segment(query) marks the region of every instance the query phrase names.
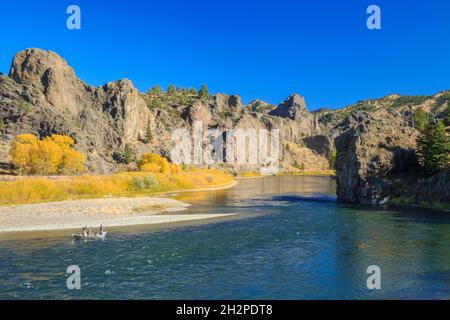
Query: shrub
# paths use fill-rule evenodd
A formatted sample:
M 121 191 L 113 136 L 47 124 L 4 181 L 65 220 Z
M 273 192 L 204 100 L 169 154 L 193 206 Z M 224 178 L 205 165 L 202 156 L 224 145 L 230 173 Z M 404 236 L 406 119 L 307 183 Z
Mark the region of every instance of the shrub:
M 152 176 L 145 176 L 143 179 L 143 181 L 145 185 L 146 189 L 150 189 L 155 187 L 158 186 L 158 182 L 156 178 Z
M 232 178 L 228 173 L 215 170 L 199 169 L 194 171 L 186 172 L 178 175 L 157 173 L 151 175 L 144 173 L 123 173 L 111 175 L 99 176 L 84 176 L 53 178 L 32 177 L 20 178 L 10 181 L 0 181 L 0 205 L 9 205 L 16 204 L 33 203 L 45 201 L 57 201 L 69 199 L 90 198 L 101 197 L 107 195 L 114 195 L 121 196 L 127 192 L 162 192 L 201 187 L 207 187 L 221 185 L 232 182 Z
M 336 165 L 336 157 L 337 153 L 334 149 L 328 158 L 329 164 L 330 169 L 335 169 Z
M 31 134 L 23 134 L 17 136 L 13 142 L 10 152 L 12 159 L 12 163 L 19 174 L 57 175 L 62 174 L 68 175 L 82 172 L 85 159 L 83 155 L 71 148 L 75 141 L 68 136 L 58 135 L 53 135 L 40 140 L 35 136 Z
M 182 171 L 181 166 L 171 163 L 165 158 L 157 154 L 153 153 L 149 154 L 148 152 L 147 154 L 143 154 L 138 164 L 139 170 L 144 172 L 161 173 L 181 173 Z

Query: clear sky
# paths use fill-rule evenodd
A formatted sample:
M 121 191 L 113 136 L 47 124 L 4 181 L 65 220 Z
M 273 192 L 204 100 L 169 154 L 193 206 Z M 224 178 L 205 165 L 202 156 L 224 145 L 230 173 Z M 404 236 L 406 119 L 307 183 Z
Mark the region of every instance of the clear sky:
M 338 1 L 314 0 L 279 0 L 273 1 L 257 0 L 175 0 L 169 1 L 139 0 L 72 0 L 40 1 L 2 0 L 0 6 L 0 71 L 7 74 L 14 53 L 29 47 L 36 47 L 55 51 L 68 61 L 80 78 L 89 84 L 98 85 L 124 77 L 131 79 L 140 91 L 144 91 L 155 83 L 165 87 L 169 84 L 198 88 L 203 83 L 207 84 L 211 92 L 236 93 L 246 102 L 258 98 L 276 105 L 294 91 L 305 97 L 310 110 L 322 107 L 341 107 L 362 99 L 375 98 L 394 93 L 413 95 L 430 94 L 450 88 L 450 0 L 342 0 Z M 82 30 L 68 30 L 66 26 L 66 9 L 72 3 L 81 7 Z M 368 30 L 366 8 L 373 3 L 379 5 L 382 13 L 382 30 Z

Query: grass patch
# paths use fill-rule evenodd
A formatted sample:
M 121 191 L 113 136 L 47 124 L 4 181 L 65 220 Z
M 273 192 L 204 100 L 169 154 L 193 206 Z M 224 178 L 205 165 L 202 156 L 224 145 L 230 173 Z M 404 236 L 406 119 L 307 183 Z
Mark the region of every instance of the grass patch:
M 233 178 L 230 174 L 216 170 L 203 169 L 177 173 L 147 173 L 143 172 L 127 173 L 121 173 L 110 175 L 90 175 L 71 177 L 25 177 L 10 181 L 0 181 L 0 205 L 7 205 L 24 204 L 67 200 L 72 199 L 97 198 L 108 196 L 123 196 L 137 194 L 148 194 L 188 189 L 203 188 L 224 185 L 232 182 Z
M 337 173 L 333 170 L 317 170 L 313 171 L 303 170 L 305 171 L 286 172 L 281 172 L 276 175 L 279 176 L 291 176 L 289 175 L 296 176 L 333 176 Z
M 436 202 L 426 202 L 424 201 L 419 203 L 419 206 L 423 208 L 436 210 L 441 211 L 450 211 L 450 203 Z
M 390 199 L 387 204 L 389 205 L 400 206 L 413 206 L 422 208 L 426 209 L 430 209 L 440 211 L 450 211 L 450 203 L 443 202 L 439 202 L 423 201 L 417 202 L 414 198 L 406 196 L 400 196 L 402 197 L 398 197 Z
M 239 173 L 237 176 L 237 177 L 244 178 L 261 177 L 262 176 L 260 172 L 250 171 L 252 172 L 247 172 Z

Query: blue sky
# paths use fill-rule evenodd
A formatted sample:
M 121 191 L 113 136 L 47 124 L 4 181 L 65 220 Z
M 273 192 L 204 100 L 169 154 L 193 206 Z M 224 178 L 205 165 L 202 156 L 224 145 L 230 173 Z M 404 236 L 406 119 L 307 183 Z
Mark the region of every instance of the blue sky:
M 121 78 L 129 78 L 142 92 L 155 83 L 165 87 L 169 84 L 198 88 L 203 83 L 207 84 L 211 92 L 236 93 L 246 102 L 257 98 L 276 104 L 295 91 L 305 97 L 310 110 L 322 107 L 341 107 L 362 99 L 375 98 L 394 93 L 411 95 L 435 93 L 450 88 L 450 0 L 376 0 L 306 1 L 294 0 L 260 1 L 230 0 L 116 1 L 99 0 L 19 1 L 2 0 L 0 6 L 0 71 L 7 73 L 14 53 L 29 47 L 36 47 L 55 51 L 68 61 L 80 78 L 89 84 L 98 85 Z M 373 3 L 379 5 L 382 11 L 382 30 L 368 30 L 366 26 L 366 8 Z M 66 10 L 69 4 L 79 4 L 82 15 L 82 29 L 70 31 L 66 27 Z

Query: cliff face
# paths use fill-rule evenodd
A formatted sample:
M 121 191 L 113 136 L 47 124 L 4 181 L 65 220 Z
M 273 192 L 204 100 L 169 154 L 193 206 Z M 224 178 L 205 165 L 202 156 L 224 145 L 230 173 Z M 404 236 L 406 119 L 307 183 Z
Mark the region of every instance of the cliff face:
M 54 52 L 37 49 L 28 49 L 18 53 L 14 58 L 8 77 L 0 77 L 0 171 L 8 166 L 10 144 L 17 134 L 30 133 L 43 137 L 56 133 L 70 135 L 76 142 L 75 147 L 87 157 L 86 169 L 91 172 L 108 173 L 124 167 L 120 157 L 126 143 L 136 151 L 137 157 L 146 152 L 154 152 L 169 157 L 173 146 L 171 135 L 174 130 L 184 128 L 191 132 L 194 121 L 201 121 L 204 129 L 218 129 L 223 132 L 232 128 L 280 130 L 280 171 L 323 170 L 329 168 L 328 158 L 336 147 L 337 194 L 340 201 L 355 203 L 380 204 L 394 197 L 407 195 L 419 200 L 435 199 L 437 194 L 442 201 L 448 201 L 448 174 L 442 174 L 432 179 L 421 179 L 417 175 L 415 153 L 417 132 L 413 127 L 412 114 L 419 106 L 429 112 L 439 116 L 449 103 L 449 91 L 432 96 L 404 97 L 392 95 L 380 99 L 363 101 L 339 110 L 322 110 L 310 113 L 303 98 L 295 93 L 276 107 L 256 99 L 244 107 L 239 97 L 235 95 L 216 94 L 202 99 L 195 93 L 186 90 L 173 93 L 141 94 L 128 79 L 111 82 L 99 87 L 92 87 L 79 80 L 70 66 Z M 234 165 L 228 168 L 236 172 L 260 170 L 261 165 Z M 426 190 L 434 190 L 432 194 Z
M 365 204 L 382 204 L 394 198 L 408 198 L 416 202 L 425 201 L 433 201 L 438 198 L 442 201 L 449 201 L 447 188 L 449 181 L 444 179 L 449 175 L 441 175 L 434 179 L 425 179 L 418 166 L 416 155 L 417 140 L 419 133 L 414 127 L 412 117 L 414 110 L 420 107 L 425 110 L 438 116 L 442 114 L 449 101 L 442 98 L 446 96 L 441 93 L 435 96 L 423 97 L 405 98 L 398 96 L 390 96 L 374 101 L 367 101 L 360 104 L 342 120 L 335 122 L 335 132 L 340 132 L 335 140 L 337 155 L 336 161 L 337 191 L 338 200 L 345 202 Z M 430 186 L 434 180 L 439 181 L 432 189 Z M 427 190 L 433 190 L 437 193 L 433 196 Z M 332 115 L 336 118 L 336 113 Z
M 399 112 L 383 111 L 369 115 L 368 119 L 338 137 L 336 141 L 337 156 L 336 160 L 337 182 L 337 195 L 339 200 L 352 203 L 375 204 L 381 204 L 388 200 L 392 192 L 389 180 L 390 176 L 409 171 L 416 167 L 417 162 L 415 156 L 416 141 L 417 133 Z
M 139 93 L 130 81 L 126 79 L 111 82 L 99 87 L 92 87 L 79 80 L 70 66 L 54 52 L 37 49 L 28 49 L 15 54 L 8 77 L 0 77 L 0 155 L 4 166 L 9 162 L 9 145 L 16 135 L 23 133 L 31 133 L 44 137 L 55 133 L 69 135 L 76 141 L 75 148 L 87 156 L 86 170 L 101 173 L 112 172 L 122 166 L 120 154 L 126 144 L 130 144 L 135 150 L 138 156 L 145 152 L 156 152 L 168 157 L 173 146 L 171 135 L 175 129 L 184 128 L 191 129 L 193 121 L 202 121 L 204 128 L 218 128 L 223 131 L 237 127 L 247 129 L 253 128 L 280 129 L 282 170 L 291 170 L 308 169 L 312 170 L 329 169 L 324 148 L 316 144 L 306 143 L 304 139 L 322 134 L 325 130 L 318 122 L 315 116 L 307 111 L 304 99 L 297 95 L 293 95 L 270 112 L 273 108 L 261 101 L 254 101 L 251 106 L 243 106 L 239 96 L 220 94 L 212 95 L 205 99 L 200 99 L 197 95 L 171 96 L 163 93 L 155 97 Z M 258 170 L 260 166 L 234 166 L 235 171 Z M 146 141 L 149 129 L 152 133 L 152 141 Z M 304 155 L 297 160 L 299 154 Z
M 150 114 L 145 102 L 129 80 L 121 80 L 109 83 L 101 87 L 95 88 L 85 84 L 76 77 L 72 69 L 56 53 L 35 49 L 28 49 L 17 54 L 14 58 L 8 78 L 0 78 L 0 113 L 4 126 L 1 137 L 2 142 L 11 141 L 18 134 L 28 132 L 42 137 L 55 133 L 71 135 L 76 140 L 76 148 L 87 156 L 89 167 L 98 172 L 109 172 L 115 168 L 115 163 L 112 157 L 113 150 L 123 149 L 124 144 L 130 142 L 135 143 L 144 136 Z

